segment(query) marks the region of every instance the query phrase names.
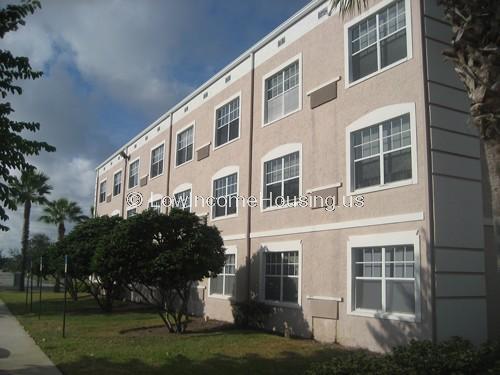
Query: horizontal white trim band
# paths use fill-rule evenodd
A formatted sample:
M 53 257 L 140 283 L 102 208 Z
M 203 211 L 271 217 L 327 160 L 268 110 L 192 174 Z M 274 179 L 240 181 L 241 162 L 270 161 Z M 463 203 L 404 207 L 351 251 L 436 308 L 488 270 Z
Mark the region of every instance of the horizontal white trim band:
M 336 77 L 312 89 L 306 93 L 306 96 L 309 96 L 314 92 L 325 87 L 326 86 L 332 83 L 339 81 L 342 78 L 339 76 Z
M 319 296 L 306 296 L 306 299 L 309 300 L 329 301 L 332 301 L 343 302 L 343 298 L 341 297 L 337 297 Z
M 310 193 L 319 191 L 331 188 L 337 188 L 342 186 L 342 184 L 343 183 L 339 182 L 338 183 L 317 187 L 310 189 L 306 190 L 306 194 L 310 194 Z

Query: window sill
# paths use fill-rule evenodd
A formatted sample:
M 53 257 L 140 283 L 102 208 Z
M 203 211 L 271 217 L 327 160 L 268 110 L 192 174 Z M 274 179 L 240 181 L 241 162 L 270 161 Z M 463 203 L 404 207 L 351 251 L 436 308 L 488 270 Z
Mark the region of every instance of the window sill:
M 222 220 L 234 218 L 238 217 L 238 213 L 235 213 L 237 214 L 233 214 L 224 216 L 215 217 L 211 217 L 211 221 L 213 222 Z
M 372 186 L 355 190 L 351 192 L 347 192 L 347 196 L 359 195 L 367 193 L 375 192 L 380 191 L 406 186 L 417 184 L 416 178 L 411 178 L 413 179 L 404 180 L 392 183 L 381 185 Z
M 299 207 L 299 203 L 297 202 L 292 203 L 287 205 L 273 206 L 272 206 L 265 208 L 264 209 L 262 203 L 261 205 L 261 212 L 270 212 L 277 211 L 281 210 L 294 208 Z
M 163 171 L 162 173 L 157 175 L 153 177 L 150 177 L 148 182 L 150 182 L 154 180 L 155 179 L 159 178 L 159 177 L 163 176 Z
M 229 301 L 230 300 L 234 297 L 233 296 L 217 294 L 209 294 L 208 297 L 209 298 L 213 299 Z
M 349 82 L 349 80 L 346 80 L 345 88 L 350 88 L 367 80 L 387 71 L 399 65 L 408 61 L 413 57 L 410 56 L 405 57 L 407 58 L 402 59 L 391 64 L 383 68 L 372 73 L 357 80 L 352 82 Z M 349 69 L 351 69 L 350 66 Z
M 231 140 L 227 142 L 217 146 L 216 147 L 214 142 L 213 152 L 214 151 L 215 151 L 235 142 L 240 139 L 240 136 L 238 136 L 238 137 Z
M 263 122 L 262 124 L 262 128 L 269 126 L 286 118 L 302 110 L 302 108 L 300 105 L 297 109 L 282 116 L 272 121 L 268 122 Z
M 194 160 L 193 158 L 189 160 L 184 162 L 184 163 L 177 165 L 174 166 L 175 169 L 179 168 L 188 164 L 192 162 Z
M 352 311 L 346 313 L 348 314 L 346 315 L 372 318 L 401 321 L 416 323 L 420 321 L 416 316 L 412 314 L 390 313 L 379 312 L 371 310 L 356 310 Z
M 298 303 L 284 302 L 265 300 L 260 301 L 265 304 L 270 306 L 282 308 L 286 308 L 298 310 L 301 309 L 301 305 Z

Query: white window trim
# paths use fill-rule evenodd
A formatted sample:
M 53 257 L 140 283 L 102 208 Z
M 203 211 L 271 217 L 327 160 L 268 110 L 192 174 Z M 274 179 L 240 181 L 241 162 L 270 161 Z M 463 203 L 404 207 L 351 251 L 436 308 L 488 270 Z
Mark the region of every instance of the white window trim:
M 302 80 L 303 72 L 302 53 L 299 54 L 288 60 L 262 77 L 262 82 L 261 121 L 261 128 L 268 126 L 277 122 L 302 110 L 303 96 L 302 89 L 303 91 L 303 78 Z M 299 94 L 299 104 L 297 109 L 286 114 L 270 122 L 266 122 L 265 113 L 266 97 L 266 80 L 270 77 L 287 67 L 289 65 L 296 61 L 298 61 L 299 67 L 298 66 L 299 80 L 298 84 Z
M 239 92 L 230 97 L 224 101 L 220 103 L 214 107 L 214 115 L 213 138 L 213 151 L 217 150 L 238 140 L 241 138 L 241 133 L 242 125 L 241 127 L 242 115 L 242 94 L 240 90 Z M 226 105 L 239 96 L 239 110 L 238 133 L 238 137 L 235 138 L 223 144 L 216 146 L 217 124 L 217 110 Z
M 235 293 L 237 290 L 237 284 L 236 277 L 238 270 L 238 266 L 237 247 L 233 245 L 231 246 L 224 246 L 225 248 L 225 255 L 235 255 L 235 285 L 236 289 Z M 209 277 L 208 280 L 208 297 L 211 298 L 216 299 L 229 300 L 236 297 L 236 296 L 227 295 L 223 294 L 211 293 L 210 291 L 211 277 Z M 223 286 L 223 290 L 224 292 L 224 288 Z
M 113 197 L 121 195 L 123 192 L 123 177 L 122 168 L 121 168 L 113 173 L 113 188 L 111 193 Z M 115 177 L 118 173 L 122 173 L 122 175 L 120 178 L 120 192 L 116 194 L 114 194 L 115 182 Z
M 260 207 L 260 212 L 268 212 L 285 209 L 293 208 L 297 206 L 299 202 L 295 202 L 295 203 L 288 206 L 272 206 L 265 208 L 263 202 L 264 197 L 265 171 L 265 163 L 274 159 L 282 157 L 295 152 L 299 152 L 299 196 L 303 195 L 302 194 L 303 177 L 302 167 L 303 169 L 302 144 L 300 143 L 291 143 L 287 144 L 281 145 L 271 150 L 267 153 L 261 158 L 261 178 Z
M 349 196 L 384 190 L 392 188 L 410 185 L 418 183 L 418 177 L 417 164 L 418 166 L 417 149 L 416 114 L 415 103 L 402 103 L 379 108 L 365 115 L 349 125 L 346 129 L 345 142 L 346 140 L 346 195 Z M 405 180 L 353 190 L 352 189 L 352 167 L 353 169 L 351 150 L 351 133 L 380 123 L 408 113 L 410 114 L 411 153 L 412 162 L 412 178 Z
M 150 209 L 153 202 L 160 200 L 162 200 L 163 196 L 163 195 L 158 193 L 154 194 L 153 192 L 150 192 L 150 197 L 148 200 L 147 208 Z M 160 213 L 162 212 L 163 204 L 160 204 Z
M 421 294 L 420 271 L 421 266 L 420 261 L 420 241 L 418 229 L 412 231 L 396 232 L 378 234 L 355 236 L 350 236 L 347 243 L 347 292 L 346 297 L 347 315 L 368 317 L 413 322 L 421 322 Z M 363 247 L 407 245 L 411 243 L 414 247 L 414 253 L 415 265 L 414 269 L 415 275 L 415 314 L 387 313 L 370 310 L 355 310 L 352 305 L 353 299 L 352 293 L 354 289 L 352 286 L 352 252 L 353 248 Z M 383 289 L 381 294 L 386 295 Z
M 236 173 L 237 177 L 237 181 L 236 194 L 238 198 L 240 190 L 239 188 L 240 184 L 240 179 L 239 166 L 228 166 L 221 169 L 212 176 L 210 190 L 212 195 L 215 199 L 214 192 L 214 181 L 221 178 L 226 177 L 235 173 Z M 234 218 L 238 216 L 239 212 L 239 201 L 237 201 L 236 208 L 236 213 L 229 215 L 217 217 L 213 217 L 213 207 L 209 207 L 210 215 L 210 219 L 212 222 L 222 220 Z
M 175 135 L 175 152 L 174 156 L 175 160 L 174 167 L 175 169 L 180 167 L 186 165 L 194 160 L 195 150 L 195 141 L 196 125 L 196 121 L 193 121 L 187 125 L 177 131 Z M 193 127 L 193 141 L 192 145 L 193 149 L 192 155 L 190 160 L 188 160 L 181 164 L 177 164 L 177 139 L 179 134 L 189 129 L 191 127 Z
M 138 163 L 137 184 L 131 187 L 130 188 L 127 180 L 127 190 L 130 190 L 136 188 L 140 183 L 140 157 L 137 157 L 128 163 L 128 180 L 130 177 L 130 166 L 137 161 L 138 161 Z
M 99 182 L 99 189 L 98 200 L 98 204 L 106 203 L 107 191 L 107 178 L 104 179 L 100 181 Z M 103 201 L 100 200 L 101 191 L 101 187 L 103 183 L 105 186 L 105 196 Z
M 285 241 L 265 243 L 260 245 L 260 254 L 259 259 L 260 263 L 259 268 L 259 300 L 264 303 L 272 306 L 296 309 L 300 309 L 302 305 L 302 240 L 296 240 L 294 241 Z M 296 303 L 272 301 L 265 299 L 265 258 L 264 256 L 266 252 L 283 252 L 285 251 L 298 251 L 299 264 L 298 287 L 298 302 Z
M 165 141 L 164 141 L 150 148 L 149 156 L 150 158 L 149 168 L 148 172 L 149 180 L 151 181 L 163 175 L 165 171 L 165 154 L 167 151 L 165 145 Z M 159 174 L 154 177 L 151 177 L 152 156 L 152 152 L 159 147 L 162 146 L 163 144 L 163 168 L 162 173 Z M 140 180 L 139 183 L 140 185 Z
M 193 195 L 192 184 L 190 183 L 184 183 L 179 185 L 173 190 L 172 194 L 172 198 L 175 199 L 175 195 L 182 192 L 189 190 L 191 195 L 190 210 L 189 212 L 193 212 Z
M 115 216 L 121 216 L 121 214 L 120 210 L 116 209 L 114 210 L 113 210 L 110 216 L 112 217 Z
M 130 208 L 126 210 L 126 212 L 125 219 L 126 219 L 130 218 L 129 213 L 130 211 L 135 210 L 135 214 L 133 216 L 137 215 L 138 214 L 140 213 L 138 212 L 137 211 L 137 207 L 133 208 Z
M 356 85 L 388 70 L 394 67 L 412 59 L 412 45 L 411 0 L 405 0 L 406 35 L 407 41 L 407 55 L 406 57 L 370 74 L 359 79 L 351 82 L 351 71 L 350 67 L 351 57 L 351 45 L 350 41 L 349 28 L 372 15 L 397 0 L 384 0 L 345 24 L 344 27 L 344 47 L 345 83 L 345 87 L 346 89 Z

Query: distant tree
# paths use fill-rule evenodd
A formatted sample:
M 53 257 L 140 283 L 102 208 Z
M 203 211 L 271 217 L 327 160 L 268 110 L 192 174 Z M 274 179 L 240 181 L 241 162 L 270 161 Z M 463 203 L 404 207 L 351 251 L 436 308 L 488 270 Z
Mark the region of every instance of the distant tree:
M 32 260 L 33 264 L 33 274 L 37 276 L 46 277 L 50 272 L 50 262 L 49 253 L 52 244 L 48 236 L 44 234 L 34 234 L 28 242 L 28 257 Z M 40 258 L 42 258 L 43 268 L 42 272 L 40 274 Z
M 54 224 L 57 226 L 58 234 L 58 241 L 61 241 L 64 237 L 66 231 L 65 222 L 79 222 L 88 218 L 87 216 L 83 215 L 82 210 L 77 203 L 61 197 L 60 199 L 48 202 L 43 209 L 43 214 L 39 219 L 43 222 L 50 224 Z M 58 270 L 60 271 L 55 273 L 55 279 L 54 292 L 60 292 L 60 277 L 62 270 Z
M 47 196 L 53 188 L 48 183 L 48 177 L 42 173 L 32 169 L 28 169 L 23 172 L 20 178 L 16 177 L 13 180 L 10 188 L 14 194 L 17 203 L 24 205 L 24 212 L 21 245 L 22 262 L 21 265 L 21 281 L 19 287 L 21 291 L 24 290 L 24 280 L 27 263 L 28 240 L 29 236 L 30 221 L 31 209 L 33 204 L 47 204 Z
M 113 255 L 100 247 L 100 242 L 106 236 L 113 231 L 114 228 L 122 219 L 116 216 L 113 217 L 103 216 L 84 221 L 76 225 L 70 233 L 57 243 L 58 253 L 68 255 L 69 259 L 68 274 L 73 281 L 79 281 L 94 298 L 97 303 L 103 311 L 108 312 L 112 311 L 113 304 L 113 300 L 116 296 L 119 286 L 108 272 L 113 272 L 112 268 L 106 266 L 106 262 L 113 260 L 108 257 Z
M 123 272 L 129 279 L 126 284 L 146 301 L 154 305 L 169 331 L 177 333 L 184 333 L 187 322 L 187 309 L 191 291 L 194 285 L 205 278 L 220 272 L 225 260 L 223 241 L 217 228 L 209 225 L 197 215 L 173 208 L 169 215 L 159 214 L 150 210 L 126 220 L 119 224 L 101 246 L 115 246 L 115 259 L 122 262 Z
M 16 200 L 11 186 L 14 182 L 14 171 L 25 171 L 33 168 L 25 156 L 37 155 L 42 151 L 53 152 L 55 148 L 46 143 L 22 137 L 27 132 L 35 132 L 39 130 L 40 124 L 32 122 L 14 121 L 8 118 L 14 111 L 10 103 L 5 101 L 8 95 L 22 94 L 22 89 L 16 82 L 21 80 L 41 78 L 42 73 L 31 68 L 28 58 L 14 56 L 7 50 L 0 48 L 0 95 L 2 99 L 0 103 L 0 222 L 4 222 L 8 220 L 6 209 L 17 210 Z M 25 24 L 24 18 L 33 13 L 40 7 L 40 2 L 35 0 L 29 0 L 16 4 L 7 5 L 0 10 L 0 39 L 4 39 L 5 35 L 10 32 L 15 31 L 21 26 Z M 2 231 L 8 230 L 8 227 L 0 223 L 0 229 Z

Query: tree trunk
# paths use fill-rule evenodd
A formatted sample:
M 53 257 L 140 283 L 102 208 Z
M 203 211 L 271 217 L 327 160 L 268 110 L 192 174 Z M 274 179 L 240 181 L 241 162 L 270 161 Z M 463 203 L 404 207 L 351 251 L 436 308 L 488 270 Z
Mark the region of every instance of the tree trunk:
M 496 254 L 500 254 L 500 177 L 500 143 L 493 141 L 484 142 L 485 155 L 489 174 L 489 181 L 491 197 L 492 219 L 492 223 L 493 225 Z
M 54 289 L 53 289 L 56 293 L 61 291 L 61 277 L 60 273 L 56 272 L 55 277 Z M 65 233 L 65 227 L 64 222 L 60 222 L 58 225 L 58 239 L 59 243 L 64 237 Z M 73 294 L 71 293 L 70 293 L 72 296 L 74 300 L 76 300 Z M 73 292 L 71 287 L 69 291 Z
M 27 200 L 24 204 L 24 217 L 22 233 L 21 246 L 22 261 L 21 264 L 21 274 L 19 288 L 20 291 L 24 291 L 25 285 L 25 279 L 27 263 L 28 259 L 27 258 L 28 245 L 29 233 L 30 217 L 31 205 L 31 201 Z

